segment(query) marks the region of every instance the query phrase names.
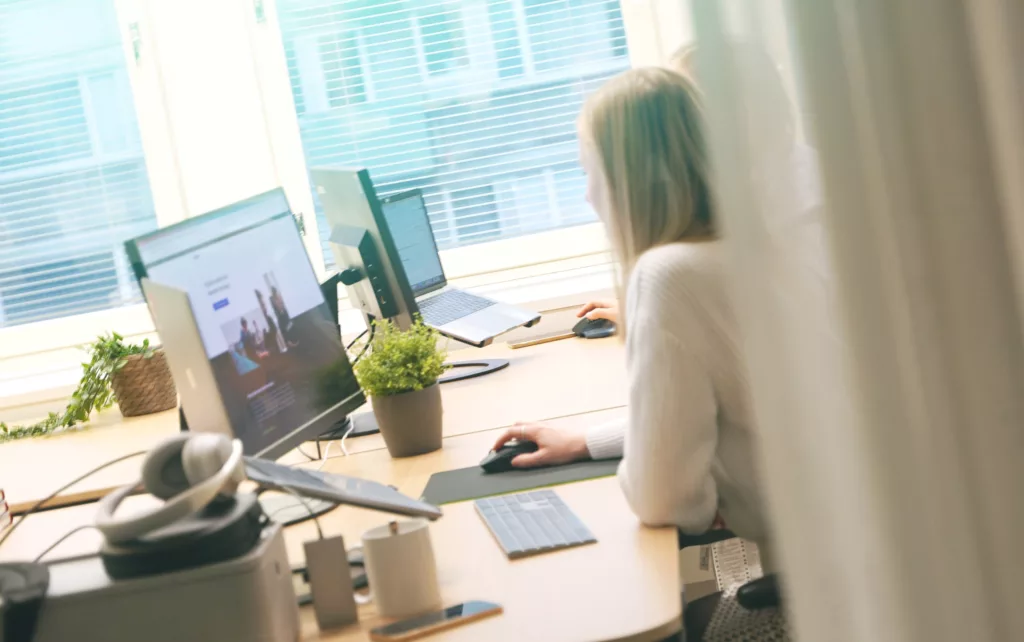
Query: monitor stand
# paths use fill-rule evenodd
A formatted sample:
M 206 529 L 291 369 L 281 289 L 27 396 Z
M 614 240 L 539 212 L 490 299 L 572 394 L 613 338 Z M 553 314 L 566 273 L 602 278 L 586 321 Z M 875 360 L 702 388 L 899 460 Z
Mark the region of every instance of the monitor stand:
M 312 498 L 306 498 L 300 499 L 292 495 L 276 493 L 272 495 L 260 495 L 259 502 L 265 515 L 270 519 L 284 526 L 289 526 L 313 519 L 331 511 L 339 505 L 333 502 Z
M 320 442 L 337 440 L 342 438 L 354 422 L 356 424 L 347 437 L 350 438 L 378 433 L 379 429 L 377 425 L 376 419 L 372 411 L 366 411 L 351 415 L 338 423 L 329 430 L 319 435 L 316 439 L 312 440 L 317 444 L 318 452 L 318 459 L 320 456 Z
M 444 363 L 445 367 L 449 369 L 448 373 L 439 378 L 438 383 L 443 384 L 469 379 L 486 375 L 508 367 L 510 363 L 508 359 L 479 359 L 475 360 L 470 360 Z M 467 372 L 455 372 L 456 370 L 465 368 L 475 368 Z

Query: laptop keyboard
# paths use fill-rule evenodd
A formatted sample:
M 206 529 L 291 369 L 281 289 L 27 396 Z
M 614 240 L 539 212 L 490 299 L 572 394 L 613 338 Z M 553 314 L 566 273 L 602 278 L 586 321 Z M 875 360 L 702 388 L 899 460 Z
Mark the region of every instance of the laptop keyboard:
M 475 500 L 475 507 L 506 554 L 510 559 L 597 542 L 592 533 L 552 489 L 541 490 Z
M 459 290 L 447 290 L 436 296 L 417 301 L 425 325 L 439 327 L 494 305 L 496 302 Z

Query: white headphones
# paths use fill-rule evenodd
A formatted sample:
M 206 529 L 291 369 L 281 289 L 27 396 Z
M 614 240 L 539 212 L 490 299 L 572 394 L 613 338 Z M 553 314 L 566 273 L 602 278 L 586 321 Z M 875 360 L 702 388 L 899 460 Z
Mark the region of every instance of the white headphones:
M 242 442 L 218 433 L 183 433 L 164 442 L 149 453 L 144 463 L 140 482 L 123 487 L 106 496 L 99 502 L 95 525 L 109 542 L 114 544 L 128 542 L 200 511 L 219 496 L 233 496 L 239 483 L 246 479 Z M 166 501 L 160 508 L 142 514 L 121 518 L 115 518 L 115 512 L 122 501 L 141 485 L 151 494 Z

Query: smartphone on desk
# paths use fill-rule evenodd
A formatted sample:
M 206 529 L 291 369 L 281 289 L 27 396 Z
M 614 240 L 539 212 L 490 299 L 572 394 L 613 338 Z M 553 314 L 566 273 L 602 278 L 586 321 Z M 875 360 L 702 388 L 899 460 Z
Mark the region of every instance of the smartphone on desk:
M 413 617 L 370 630 L 370 639 L 376 642 L 404 642 L 420 638 L 437 632 L 501 613 L 503 608 L 498 604 L 481 601 L 470 601 L 447 608 L 443 610 Z

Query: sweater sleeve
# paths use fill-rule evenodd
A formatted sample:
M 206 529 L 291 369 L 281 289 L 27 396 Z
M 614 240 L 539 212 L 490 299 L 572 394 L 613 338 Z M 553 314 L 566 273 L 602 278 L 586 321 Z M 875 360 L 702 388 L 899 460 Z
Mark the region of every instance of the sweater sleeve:
M 627 422 L 623 419 L 590 427 L 585 434 L 587 447 L 591 458 L 596 460 L 622 457 Z
M 627 343 L 629 394 L 629 410 L 623 462 L 619 470 L 619 480 L 630 506 L 643 523 L 654 526 L 673 525 L 690 534 L 700 534 L 710 526 L 717 511 L 718 499 L 717 488 L 711 470 L 716 454 L 718 434 L 716 397 L 708 372 L 693 348 L 702 340 L 696 305 L 689 309 L 685 292 L 669 306 L 659 305 L 658 301 L 643 301 L 639 291 L 632 307 Z M 673 315 L 660 314 L 658 309 L 672 309 Z M 660 296 L 658 289 L 653 289 L 650 297 Z

